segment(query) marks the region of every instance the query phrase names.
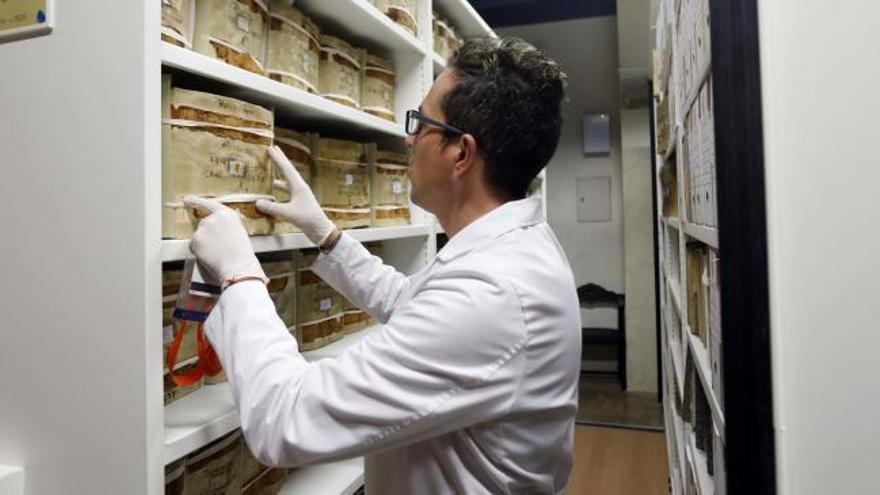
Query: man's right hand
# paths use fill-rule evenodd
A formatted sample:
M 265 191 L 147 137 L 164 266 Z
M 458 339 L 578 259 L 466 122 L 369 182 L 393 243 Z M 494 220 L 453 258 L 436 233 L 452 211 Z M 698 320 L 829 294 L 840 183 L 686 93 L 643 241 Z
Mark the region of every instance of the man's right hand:
M 311 190 L 291 163 L 278 146 L 273 146 L 269 151 L 270 156 L 284 176 L 290 195 L 290 200 L 285 203 L 278 203 L 265 200 L 258 200 L 256 206 L 259 211 L 265 214 L 279 217 L 296 226 L 317 246 L 321 246 L 337 228 L 324 212 Z

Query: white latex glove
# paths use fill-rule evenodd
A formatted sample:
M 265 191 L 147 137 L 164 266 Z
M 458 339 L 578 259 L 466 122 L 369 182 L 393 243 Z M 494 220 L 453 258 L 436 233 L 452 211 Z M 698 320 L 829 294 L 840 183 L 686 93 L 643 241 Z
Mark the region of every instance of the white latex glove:
M 337 228 L 326 215 L 309 187 L 279 147 L 274 146 L 268 151 L 271 157 L 286 179 L 286 184 L 291 199 L 285 203 L 280 203 L 263 200 L 256 201 L 256 209 L 265 214 L 280 217 L 296 226 L 317 246 L 321 246 Z
M 201 267 L 205 268 L 221 285 L 224 290 L 232 283 L 243 280 L 256 279 L 267 283 L 268 279 L 256 257 L 248 235 L 242 223 L 240 214 L 215 200 L 192 196 L 183 199 L 186 206 L 203 210 L 210 213 L 207 217 L 201 220 L 198 227 L 191 240 L 190 249 L 197 258 Z

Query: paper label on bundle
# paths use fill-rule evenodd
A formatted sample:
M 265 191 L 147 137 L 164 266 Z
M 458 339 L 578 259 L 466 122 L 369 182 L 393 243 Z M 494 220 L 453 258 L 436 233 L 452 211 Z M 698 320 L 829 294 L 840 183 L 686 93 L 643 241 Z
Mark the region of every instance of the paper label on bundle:
M 332 305 L 332 300 L 329 298 L 325 298 L 320 300 L 319 305 L 319 310 L 322 311 L 327 311 L 331 309 Z
M 227 166 L 227 174 L 231 177 L 246 178 L 247 169 L 247 165 L 241 160 L 234 157 L 229 157 L 226 164 Z
M 165 326 L 163 329 L 163 344 L 169 344 L 173 342 L 174 338 L 174 336 L 173 327 L 169 325 L 170 326 Z
M 247 32 L 249 31 L 249 19 L 246 17 L 241 15 L 237 17 L 236 24 L 238 28 L 242 31 Z
M 402 194 L 403 187 L 402 186 L 401 182 L 397 181 L 396 181 L 392 183 L 392 190 L 393 194 L 397 195 Z
M 354 181 L 353 175 L 349 174 L 346 174 L 345 179 L 345 184 L 346 186 L 350 186 L 353 185 Z

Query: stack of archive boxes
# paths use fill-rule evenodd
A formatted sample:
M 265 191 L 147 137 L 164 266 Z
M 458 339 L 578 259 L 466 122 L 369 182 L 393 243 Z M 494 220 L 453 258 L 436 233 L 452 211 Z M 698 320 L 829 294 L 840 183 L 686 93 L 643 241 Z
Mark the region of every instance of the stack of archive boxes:
M 199 495 L 203 494 L 230 495 L 276 495 L 280 490 L 286 475 L 286 469 L 266 467 L 255 458 L 244 440 L 239 429 L 164 467 L 165 469 L 165 495 Z

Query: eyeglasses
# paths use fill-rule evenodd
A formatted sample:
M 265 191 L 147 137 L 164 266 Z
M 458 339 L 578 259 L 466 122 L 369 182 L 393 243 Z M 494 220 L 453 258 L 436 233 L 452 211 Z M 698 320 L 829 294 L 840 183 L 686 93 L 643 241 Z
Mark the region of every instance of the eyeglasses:
M 438 127 L 452 133 L 460 135 L 465 134 L 463 131 L 449 124 L 428 117 L 415 110 L 409 110 L 406 114 L 406 121 L 405 130 L 408 135 L 417 135 L 422 129 L 422 125 L 424 124 Z

